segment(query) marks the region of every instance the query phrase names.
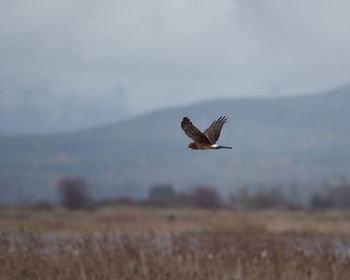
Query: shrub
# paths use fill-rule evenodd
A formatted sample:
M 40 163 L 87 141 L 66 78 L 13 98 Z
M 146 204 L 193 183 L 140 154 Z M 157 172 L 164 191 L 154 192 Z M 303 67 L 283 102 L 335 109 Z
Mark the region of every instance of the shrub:
M 214 189 L 210 187 L 204 186 L 199 186 L 194 189 L 191 195 L 191 199 L 193 206 L 201 208 L 207 208 L 212 209 L 217 208 L 221 206 L 221 198 L 218 192 Z
M 158 185 L 160 186 L 156 186 L 150 189 L 149 196 L 149 201 L 153 204 L 163 205 L 164 204 L 168 204 L 176 199 L 176 194 L 173 187 L 170 185 Z
M 87 185 L 86 181 L 80 178 L 74 177 L 65 177 L 60 180 L 58 184 L 58 188 L 61 198 L 61 204 L 66 207 L 71 209 L 88 208 L 92 206 L 92 200 L 88 194 L 87 189 Z

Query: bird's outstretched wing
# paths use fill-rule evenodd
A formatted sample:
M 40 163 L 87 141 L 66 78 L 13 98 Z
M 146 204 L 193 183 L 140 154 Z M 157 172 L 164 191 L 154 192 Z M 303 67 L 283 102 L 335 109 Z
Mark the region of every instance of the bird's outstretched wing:
M 223 125 L 227 122 L 227 118 L 225 116 L 221 116 L 220 118 L 216 120 L 204 131 L 204 135 L 208 138 L 211 144 L 215 144 L 219 138 Z
M 209 144 L 210 146 L 210 142 L 209 140 L 199 129 L 194 126 L 190 120 L 186 117 L 184 117 L 181 123 L 181 126 L 187 136 L 191 138 L 196 142 L 204 144 Z

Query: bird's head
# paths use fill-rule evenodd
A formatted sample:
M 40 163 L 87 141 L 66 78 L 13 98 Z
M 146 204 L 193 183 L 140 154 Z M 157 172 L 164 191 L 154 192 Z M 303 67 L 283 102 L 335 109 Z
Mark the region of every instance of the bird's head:
M 189 148 L 194 149 L 198 149 L 198 148 L 195 142 L 193 142 L 189 144 L 188 147 Z

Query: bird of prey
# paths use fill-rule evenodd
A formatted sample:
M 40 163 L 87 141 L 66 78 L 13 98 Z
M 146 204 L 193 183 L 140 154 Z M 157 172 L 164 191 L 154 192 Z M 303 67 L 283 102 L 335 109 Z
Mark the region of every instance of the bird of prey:
M 195 141 L 191 143 L 187 147 L 196 150 L 219 149 L 225 148 L 228 149 L 232 149 L 232 147 L 224 146 L 217 145 L 216 143 L 220 136 L 223 125 L 227 122 L 227 118 L 225 116 L 221 116 L 221 117 L 213 122 L 203 133 L 196 127 L 192 123 L 187 117 L 184 117 L 181 123 L 181 126 L 187 136 Z

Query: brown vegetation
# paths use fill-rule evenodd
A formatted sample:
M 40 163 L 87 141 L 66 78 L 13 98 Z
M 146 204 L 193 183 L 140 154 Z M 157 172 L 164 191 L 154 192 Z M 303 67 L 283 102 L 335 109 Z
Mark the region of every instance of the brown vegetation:
M 244 234 L 209 233 L 205 234 L 187 234 L 160 236 L 152 234 L 144 235 L 117 235 L 113 234 L 91 235 L 78 235 L 69 239 L 59 238 L 49 240 L 29 235 L 20 235 L 15 238 L 5 235 L 0 236 L 0 279 L 25 279 L 29 280 L 52 279 L 117 279 L 121 280 L 132 279 L 150 279 L 154 280 L 173 279 L 210 280 L 223 279 L 274 279 L 278 280 L 327 279 L 350 279 L 350 257 L 346 250 L 350 244 L 350 239 L 342 239 L 307 237 L 294 234 Z
M 283 279 L 288 280 L 319 279 L 350 279 L 350 224 L 349 213 L 337 211 L 328 212 L 282 211 L 234 212 L 222 209 L 209 210 L 201 209 L 186 209 L 139 207 L 123 207 L 102 207 L 94 211 L 78 210 L 72 211 L 62 208 L 51 209 L 7 207 L 0 209 L 0 279 L 72 279 L 76 280 L 103 279 L 133 280 L 144 279 L 201 279 L 225 279 L 229 280 L 248 279 Z
M 39 209 L 35 207 L 8 207 L 0 208 L 0 232 L 6 232 L 10 234 L 15 234 L 26 232 L 37 234 L 72 234 L 77 232 L 94 233 L 108 230 L 119 233 L 126 232 L 137 234 L 152 231 L 158 234 L 223 232 L 242 233 L 270 233 L 293 232 L 301 234 L 343 236 L 350 235 L 350 211 L 308 211 L 300 210 L 296 211 L 276 210 L 250 211 L 243 212 L 224 209 L 215 209 L 211 210 L 184 208 L 162 208 L 126 206 L 111 206 L 99 208 L 93 211 L 83 210 L 77 210 L 73 211 L 59 207 L 48 209 Z

